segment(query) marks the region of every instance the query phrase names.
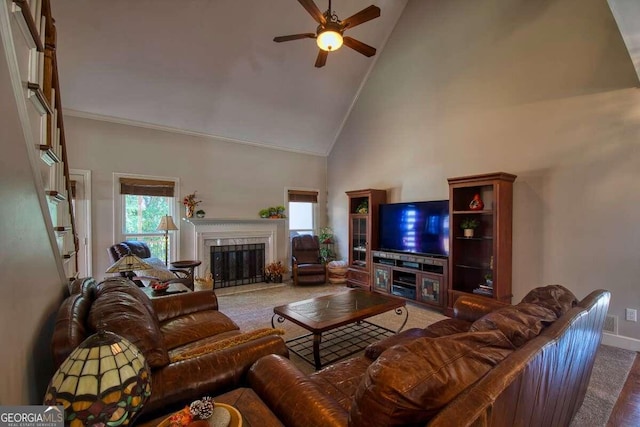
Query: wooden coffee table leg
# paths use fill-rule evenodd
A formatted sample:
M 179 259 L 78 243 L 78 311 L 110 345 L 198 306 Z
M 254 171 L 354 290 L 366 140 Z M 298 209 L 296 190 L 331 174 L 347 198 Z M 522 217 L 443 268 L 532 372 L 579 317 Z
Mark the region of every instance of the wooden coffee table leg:
M 313 352 L 316 371 L 317 370 L 321 369 L 320 349 L 321 337 L 321 333 L 314 333 L 313 336 Z

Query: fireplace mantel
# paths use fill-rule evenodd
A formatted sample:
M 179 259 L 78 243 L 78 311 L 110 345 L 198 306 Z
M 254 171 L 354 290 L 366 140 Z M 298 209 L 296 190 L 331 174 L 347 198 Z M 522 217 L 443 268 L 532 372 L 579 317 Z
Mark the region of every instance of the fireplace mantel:
M 186 222 L 193 226 L 192 240 L 193 244 L 193 251 L 196 260 L 201 260 L 200 273 L 210 272 L 210 255 L 212 246 L 235 245 L 240 244 L 265 243 L 265 261 L 268 263 L 276 260 L 278 251 L 278 228 L 284 228 L 286 219 L 265 219 L 255 218 L 251 219 L 227 218 L 182 218 Z
M 191 223 L 195 226 L 202 225 L 207 225 L 221 223 L 236 223 L 240 224 L 245 223 L 252 223 L 283 222 L 286 220 L 282 218 L 274 219 L 258 219 L 254 218 L 246 219 L 224 218 L 184 218 L 184 221 Z

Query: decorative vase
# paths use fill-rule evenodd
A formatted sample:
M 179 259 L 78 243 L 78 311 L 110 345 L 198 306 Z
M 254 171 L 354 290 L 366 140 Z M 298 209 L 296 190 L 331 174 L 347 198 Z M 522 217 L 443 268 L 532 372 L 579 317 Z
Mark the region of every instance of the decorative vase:
M 472 200 L 469 205 L 470 210 L 483 210 L 484 206 L 484 204 L 479 194 L 475 194 Z
M 185 214 L 186 218 L 192 218 L 194 213 L 194 207 L 189 205 L 186 205 L 186 210 Z
M 202 210 L 197 210 L 195 214 L 197 218 L 204 218 L 206 213 Z
M 474 235 L 474 229 L 464 229 L 464 237 L 467 238 L 472 238 Z

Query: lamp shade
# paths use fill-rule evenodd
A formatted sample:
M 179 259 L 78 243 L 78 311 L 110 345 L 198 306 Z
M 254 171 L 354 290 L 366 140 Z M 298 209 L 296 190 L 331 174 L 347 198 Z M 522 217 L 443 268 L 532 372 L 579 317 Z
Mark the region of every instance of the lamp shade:
M 342 46 L 343 42 L 343 37 L 340 31 L 340 27 L 332 23 L 327 23 L 324 30 L 317 35 L 316 41 L 319 48 L 325 51 L 334 51 L 338 49 Z
M 111 426 L 130 425 L 151 394 L 150 370 L 142 353 L 127 340 L 111 332 L 99 331 L 82 342 L 68 357 L 57 370 L 48 387 L 44 401 L 44 405 L 63 405 L 65 413 L 65 424 L 72 427 L 89 426 Z
M 118 260 L 106 270 L 106 273 L 113 273 L 128 272 L 136 270 L 143 270 L 152 269 L 153 267 L 135 255 L 129 253 Z
M 161 231 L 178 230 L 178 229 L 170 215 L 166 215 L 161 218 L 160 224 L 158 225 L 157 230 Z

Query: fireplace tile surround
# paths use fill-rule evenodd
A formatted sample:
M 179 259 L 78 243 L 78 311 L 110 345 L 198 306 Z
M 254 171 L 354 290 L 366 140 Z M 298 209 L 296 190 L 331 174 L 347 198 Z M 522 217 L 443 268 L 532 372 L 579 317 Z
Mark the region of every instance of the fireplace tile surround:
M 273 262 L 278 260 L 279 246 L 279 239 L 284 239 L 279 235 L 284 233 L 284 219 L 228 219 L 191 218 L 183 220 L 193 226 L 190 238 L 195 258 L 201 262 L 198 274 L 202 276 L 211 272 L 210 260 L 211 246 L 220 246 L 264 243 L 265 247 L 265 263 Z M 185 227 L 185 231 L 189 229 Z

